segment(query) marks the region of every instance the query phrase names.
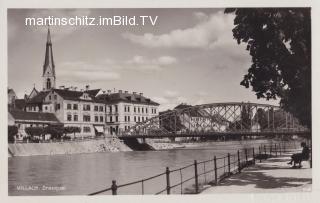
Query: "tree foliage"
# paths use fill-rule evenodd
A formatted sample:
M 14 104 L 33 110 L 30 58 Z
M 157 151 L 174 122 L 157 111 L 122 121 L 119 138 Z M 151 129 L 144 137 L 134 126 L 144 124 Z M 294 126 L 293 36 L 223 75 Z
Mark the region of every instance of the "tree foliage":
M 64 127 L 64 134 L 79 133 L 81 132 L 81 128 L 80 127 L 72 126 L 66 126 L 68 127 Z
M 29 135 L 33 137 L 34 136 L 40 136 L 44 134 L 44 128 L 42 127 L 26 127 L 25 130 L 25 132 Z
M 174 111 L 169 110 L 167 111 L 163 112 L 159 115 L 164 114 L 168 114 L 161 119 L 160 126 L 170 132 L 178 131 L 182 130 L 184 126 L 183 125 L 178 115 L 177 117 L 175 113 L 169 113 Z
M 265 112 L 262 108 L 258 108 L 255 116 L 254 120 L 256 120 L 259 125 L 261 130 L 268 129 L 266 128 L 270 127 L 270 119 L 269 122 L 269 127 L 268 124 L 268 117 L 267 112 Z
M 243 105 L 241 111 L 241 119 L 242 129 L 250 129 L 251 123 L 251 116 L 252 118 L 251 108 L 250 104 L 245 104 L 247 105 Z
M 253 90 L 256 94 L 257 98 L 275 99 L 280 98 L 280 105 L 299 119 L 301 123 L 310 127 L 311 125 L 311 20 L 309 8 L 230 8 L 225 10 L 225 13 L 235 13 L 233 35 L 238 43 L 246 43 L 252 59 L 252 63 L 240 84 L 247 88 L 251 85 Z
M 51 139 L 61 139 L 61 138 L 63 135 L 65 131 L 63 126 L 50 126 L 50 125 L 44 128 L 44 134 L 49 134 L 51 135 Z
M 14 136 L 18 133 L 18 127 L 13 125 L 14 126 L 8 126 L 8 141 L 9 143 L 13 143 L 15 140 Z

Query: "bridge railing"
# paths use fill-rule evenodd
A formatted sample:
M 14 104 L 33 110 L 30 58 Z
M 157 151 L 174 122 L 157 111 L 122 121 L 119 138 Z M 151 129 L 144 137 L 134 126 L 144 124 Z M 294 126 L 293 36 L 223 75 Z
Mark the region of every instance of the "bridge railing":
M 122 132 L 118 134 L 118 137 L 128 137 L 131 135 L 133 136 L 138 135 L 140 136 L 147 135 L 151 138 L 153 134 L 155 136 L 166 135 L 166 136 L 170 135 L 174 136 L 175 135 L 189 135 L 193 136 L 210 135 L 215 134 L 220 135 L 218 134 L 224 135 L 231 134 L 229 135 L 235 134 L 239 134 L 243 135 L 248 134 L 248 135 L 255 134 L 301 134 L 310 134 L 311 130 L 304 128 L 277 128 L 275 129 L 240 129 L 234 130 L 230 129 L 226 129 L 222 131 L 205 131 L 207 130 L 199 131 L 181 131 L 162 133 L 153 133 L 153 131 L 147 131 L 149 130 L 141 131 L 137 131 L 127 132 L 129 131 Z
M 123 184 L 118 184 L 114 179 L 109 187 L 101 190 L 88 195 L 109 194 L 115 195 L 119 194 L 129 194 L 127 193 L 139 194 L 197 194 L 207 186 L 212 185 L 219 185 L 219 182 L 232 175 L 237 173 L 241 173 L 241 170 L 247 167 L 255 164 L 257 160 L 261 161 L 270 157 L 286 155 L 296 152 L 298 149 L 298 145 L 289 145 L 286 143 L 279 143 L 281 144 L 262 145 L 257 148 L 247 148 L 239 150 L 235 153 L 229 153 L 219 157 L 213 156 L 212 159 L 200 161 L 197 160 L 182 167 L 172 169 L 168 167 L 161 173 L 154 175 L 150 177 Z M 151 191 L 149 186 L 152 185 L 155 191 Z

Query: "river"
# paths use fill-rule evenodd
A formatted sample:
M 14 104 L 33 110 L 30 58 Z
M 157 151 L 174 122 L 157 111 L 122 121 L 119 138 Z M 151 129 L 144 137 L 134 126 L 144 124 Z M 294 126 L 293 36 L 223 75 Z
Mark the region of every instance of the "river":
M 218 157 L 224 156 L 228 153 L 235 154 L 238 149 L 242 149 L 246 147 L 257 147 L 261 144 L 270 144 L 272 141 L 262 140 L 249 140 L 245 141 L 237 141 L 215 142 L 205 143 L 187 147 L 182 149 L 178 149 L 162 151 L 139 151 L 108 153 L 75 154 L 71 155 L 36 156 L 22 157 L 12 157 L 8 158 L 9 172 L 9 195 L 85 195 L 111 186 L 111 180 L 116 180 L 118 184 L 122 184 L 148 177 L 164 172 L 166 167 L 173 169 L 181 167 L 193 163 L 195 159 L 199 161 L 212 159 L 214 155 Z M 165 175 L 150 181 L 144 182 L 144 194 L 153 194 L 165 188 Z M 142 190 L 141 184 L 118 189 L 118 194 L 141 194 Z M 183 174 L 177 175 L 172 175 L 171 185 L 182 175 L 186 178 L 194 173 L 194 168 L 190 167 Z M 178 193 L 182 188 L 185 193 L 185 188 L 176 187 L 172 193 Z M 209 180 L 213 178 L 213 172 L 204 177 Z M 194 180 L 191 180 L 183 186 L 191 186 Z M 201 165 L 198 170 L 201 171 Z M 109 192 L 104 194 L 111 194 Z

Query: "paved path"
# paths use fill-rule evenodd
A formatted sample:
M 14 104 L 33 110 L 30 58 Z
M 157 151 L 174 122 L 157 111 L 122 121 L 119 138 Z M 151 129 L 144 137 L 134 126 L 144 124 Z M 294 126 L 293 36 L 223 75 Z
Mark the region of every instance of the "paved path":
M 210 187 L 204 190 L 202 194 L 224 193 L 228 193 L 230 192 L 234 193 L 269 192 L 292 192 L 307 191 L 311 191 L 312 175 L 311 169 L 309 166 L 309 162 L 302 162 L 303 167 L 299 169 L 290 168 L 292 167 L 286 163 L 290 160 L 289 156 L 285 157 L 271 158 L 267 160 L 263 160 L 262 163 L 256 162 L 256 165 L 243 170 L 240 174 L 234 175 L 223 181 L 217 186 Z

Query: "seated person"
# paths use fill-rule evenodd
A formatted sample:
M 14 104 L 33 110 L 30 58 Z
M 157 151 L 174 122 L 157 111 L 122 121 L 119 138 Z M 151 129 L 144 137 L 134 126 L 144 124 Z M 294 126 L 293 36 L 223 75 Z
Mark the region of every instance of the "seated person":
M 293 161 L 294 165 L 293 167 L 295 167 L 297 163 L 299 163 L 299 167 L 301 167 L 301 162 L 304 160 L 308 160 L 309 158 L 310 149 L 307 146 L 305 142 L 302 142 L 301 145 L 302 148 L 303 146 L 302 153 L 293 154 L 291 157 L 291 161 L 287 164 L 291 164 L 291 166 Z

